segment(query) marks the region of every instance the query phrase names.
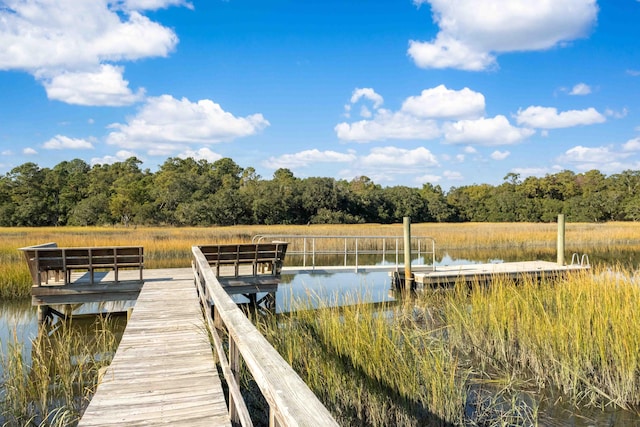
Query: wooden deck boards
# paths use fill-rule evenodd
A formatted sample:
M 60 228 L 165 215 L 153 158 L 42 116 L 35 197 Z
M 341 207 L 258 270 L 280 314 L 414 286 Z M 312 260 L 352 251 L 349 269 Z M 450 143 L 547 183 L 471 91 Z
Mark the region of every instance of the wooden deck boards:
M 514 278 L 530 277 L 534 278 L 546 276 L 551 277 L 563 275 L 571 271 L 585 270 L 588 266 L 573 265 L 561 266 L 556 263 L 545 261 L 526 261 L 524 262 L 514 262 L 479 264 L 474 264 L 443 266 L 437 266 L 435 271 L 430 270 L 426 271 L 414 270 L 413 272 L 415 284 L 424 285 L 451 285 L 461 281 L 466 282 L 482 281 L 490 279 L 494 276 L 498 276 L 502 275 Z
M 215 426 L 230 425 L 227 407 L 197 297 L 191 269 L 173 269 L 169 270 L 145 270 L 145 281 L 113 361 L 104 374 L 97 390 L 78 426 L 146 426 L 150 425 Z

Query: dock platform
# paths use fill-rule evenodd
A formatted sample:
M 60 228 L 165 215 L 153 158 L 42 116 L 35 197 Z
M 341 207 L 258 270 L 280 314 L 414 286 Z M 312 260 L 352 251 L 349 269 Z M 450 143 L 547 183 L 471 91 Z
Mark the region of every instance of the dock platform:
M 506 277 L 517 280 L 527 278 L 538 279 L 543 278 L 555 278 L 563 276 L 570 272 L 575 272 L 588 269 L 588 265 L 567 265 L 561 266 L 551 261 L 532 261 L 474 264 L 439 266 L 434 270 L 430 267 L 426 269 L 416 269 L 412 271 L 415 285 L 419 288 L 429 286 L 451 286 L 457 283 L 465 283 L 469 284 L 487 282 L 498 276 Z
M 231 425 L 221 383 L 217 370 L 203 315 L 200 307 L 191 269 L 145 270 L 145 280 L 119 346 L 111 364 L 103 375 L 96 392 L 80 421 L 79 426 L 140 426 L 144 425 L 221 426 Z

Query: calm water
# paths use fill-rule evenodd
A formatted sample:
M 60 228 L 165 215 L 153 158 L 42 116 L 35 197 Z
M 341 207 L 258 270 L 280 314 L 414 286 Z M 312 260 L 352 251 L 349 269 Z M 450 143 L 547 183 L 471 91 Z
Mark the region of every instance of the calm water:
M 378 302 L 394 300 L 391 290 L 391 278 L 387 272 L 375 272 L 371 273 L 352 273 L 284 275 L 282 282 L 276 295 L 276 312 L 289 312 L 294 302 L 316 301 L 320 298 L 332 305 L 340 305 L 358 302 Z M 640 425 L 640 416 L 634 413 L 617 409 L 610 409 L 603 411 L 586 408 L 576 409 L 546 398 L 539 409 L 539 419 L 542 426 L 610 426 L 615 427 Z M 30 300 L 14 302 L 0 302 L 0 350 L 5 354 L 7 344 L 15 339 L 23 343 L 25 356 L 30 353 L 30 343 L 37 333 L 36 311 L 31 305 Z M 437 258 L 436 265 L 452 265 L 537 259 L 555 261 L 555 252 L 550 249 L 533 252 L 494 251 L 476 252 L 462 251 L 440 254 Z M 637 269 L 640 264 L 640 254 L 630 251 L 609 251 L 597 253 L 593 250 L 589 257 L 592 265 L 604 264 L 619 264 L 631 269 Z M 134 303 L 130 301 L 87 306 L 76 308 L 76 313 L 89 312 L 124 311 Z M 525 396 L 522 400 L 526 402 L 532 400 Z M 363 265 L 367 262 L 363 258 L 359 264 Z M 395 263 L 395 258 L 386 261 Z M 237 300 L 242 303 L 242 296 Z

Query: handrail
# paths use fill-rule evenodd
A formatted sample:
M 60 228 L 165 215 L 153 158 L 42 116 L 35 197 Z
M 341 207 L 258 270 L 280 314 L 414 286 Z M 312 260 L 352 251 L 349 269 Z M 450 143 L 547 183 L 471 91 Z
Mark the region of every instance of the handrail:
M 361 266 L 358 259 L 359 255 L 382 255 L 382 259 L 388 254 L 395 254 L 395 260 L 396 268 L 400 268 L 400 254 L 404 254 L 404 236 L 395 236 L 337 235 L 309 235 L 259 234 L 252 237 L 252 243 L 259 243 L 265 240 L 283 240 L 289 242 L 288 255 L 301 255 L 303 259 L 303 266 L 307 268 L 307 256 L 310 260 L 312 269 L 316 267 L 316 255 L 344 255 L 344 264 L 346 268 L 348 255 L 355 255 L 355 272 Z M 418 258 L 422 255 L 431 255 L 431 264 L 434 271 L 436 266 L 435 251 L 435 238 L 424 236 L 411 236 L 412 248 L 412 253 L 416 254 Z M 319 249 L 316 243 L 321 240 L 344 240 L 344 249 L 333 248 L 329 249 Z M 373 240 L 381 243 L 382 249 L 362 249 L 360 242 Z M 388 240 L 394 241 L 391 250 L 386 249 Z
M 229 413 L 232 422 L 246 427 L 253 425 L 246 406 L 240 393 L 239 378 L 240 363 L 243 361 L 270 407 L 269 425 L 282 426 L 339 426 L 334 418 L 291 367 L 254 326 L 222 287 L 199 248 L 195 245 L 192 249 L 195 281 L 206 315 L 208 329 L 212 336 L 225 379 L 229 387 Z M 223 341 L 218 332 L 218 328 L 225 328 L 228 336 L 228 356 L 225 352 Z

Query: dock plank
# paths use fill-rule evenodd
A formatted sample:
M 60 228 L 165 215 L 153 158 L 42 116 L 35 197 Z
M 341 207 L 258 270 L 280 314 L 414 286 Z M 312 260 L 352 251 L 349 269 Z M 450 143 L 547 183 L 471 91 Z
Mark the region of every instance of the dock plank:
M 469 283 L 477 281 L 488 280 L 496 276 L 505 276 L 515 278 L 519 278 L 528 277 L 532 278 L 541 277 L 555 277 L 562 276 L 572 271 L 577 271 L 588 269 L 588 266 L 576 265 L 564 265 L 562 266 L 552 262 L 538 260 L 536 261 L 473 264 L 442 266 L 437 266 L 436 270 L 423 271 L 413 270 L 414 281 L 420 285 L 452 285 L 460 281 Z
M 165 270 L 161 273 L 147 276 L 113 361 L 104 374 L 96 391 L 78 426 L 111 426 L 120 425 L 135 426 L 160 425 L 193 426 L 229 426 L 230 421 L 224 395 L 198 301 L 196 289 L 189 268 L 174 277 Z

